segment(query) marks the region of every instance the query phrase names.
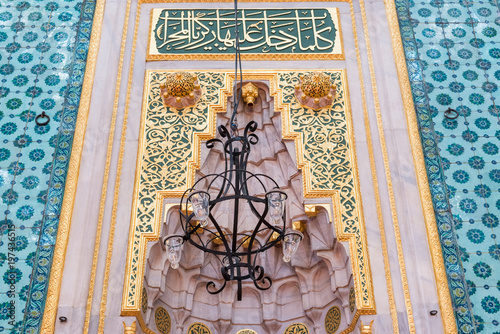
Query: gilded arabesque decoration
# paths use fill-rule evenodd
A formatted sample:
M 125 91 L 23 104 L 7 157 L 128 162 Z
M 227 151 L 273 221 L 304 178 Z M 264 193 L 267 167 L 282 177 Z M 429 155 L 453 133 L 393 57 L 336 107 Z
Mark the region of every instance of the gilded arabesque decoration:
M 80 165 L 83 150 L 85 133 L 89 114 L 92 91 L 93 86 L 102 27 L 103 23 L 105 0 L 96 0 L 92 23 L 92 29 L 86 59 L 85 72 L 82 85 L 78 111 L 77 121 L 75 126 L 72 146 L 62 205 L 59 218 L 59 222 L 50 273 L 50 277 L 46 293 L 46 297 L 41 325 L 38 330 L 43 333 L 52 333 L 54 332 L 61 286 L 63 277 L 63 272 L 72 219 L 73 206 L 75 201 Z M 84 15 L 93 15 L 90 11 Z M 82 30 L 85 35 L 90 32 Z M 38 302 L 36 304 L 44 305 Z
M 195 171 L 199 164 L 200 141 L 212 138 L 215 134 L 215 118 L 217 112 L 226 111 L 226 101 L 231 92 L 233 76 L 231 72 L 214 71 L 208 72 L 196 72 L 203 94 L 196 106 L 180 110 L 163 106 L 160 95 L 160 84 L 171 71 L 148 71 L 146 75 L 147 86 L 144 97 L 132 221 L 132 232 L 130 236 L 123 304 L 123 313 L 138 311 L 139 301 L 137 294 L 142 284 L 147 240 L 156 240 L 159 236 L 162 199 L 167 197 L 176 198 L 193 182 Z M 269 82 L 270 92 L 275 99 L 274 110 L 281 113 L 283 138 L 295 140 L 298 164 L 303 174 L 305 197 L 331 198 L 335 209 L 335 226 L 339 240 L 349 241 L 358 308 L 362 313 L 372 313 L 374 309 L 374 299 L 363 223 L 355 157 L 352 124 L 348 100 L 345 72 L 341 70 L 323 72 L 331 77 L 331 82 L 338 87 L 333 106 L 315 111 L 301 107 L 294 95 L 294 89 L 300 77 L 308 72 L 257 72 L 243 74 L 246 80 L 265 80 Z
M 142 288 L 141 303 L 141 307 L 142 313 L 146 313 L 148 304 L 148 300 L 147 291 L 145 287 Z
M 374 310 L 373 297 L 371 290 L 371 280 L 366 260 L 368 256 L 366 249 L 366 242 L 360 229 L 365 227 L 361 222 L 362 218 L 361 203 L 355 160 L 354 143 L 345 74 L 343 71 L 324 72 L 331 76 L 331 83 L 337 87 L 335 99 L 331 107 L 315 111 L 303 108 L 294 96 L 294 86 L 298 83 L 301 73 L 283 73 L 279 75 L 279 87 L 282 88 L 283 102 L 290 105 L 289 120 L 282 122 L 289 127 L 283 131 L 285 138 L 292 138 L 299 142 L 297 150 L 299 165 L 303 172 L 304 188 L 305 197 L 331 197 L 338 211 L 335 224 L 339 240 L 350 240 L 351 259 L 353 263 L 354 278 L 359 292 L 356 296 L 358 300 L 359 308 L 367 312 Z
M 287 327 L 285 331 L 284 330 L 284 334 L 309 334 L 308 328 L 303 324 L 301 323 L 294 323 Z
M 156 327 L 160 334 L 169 334 L 171 329 L 171 319 L 169 314 L 167 310 L 160 306 L 155 310 L 155 323 Z
M 349 308 L 351 313 L 354 312 L 355 308 L 355 292 L 354 287 L 352 287 L 350 288 L 349 297 Z
M 205 325 L 201 323 L 194 323 L 188 328 L 187 333 L 188 334 L 212 334 L 209 328 Z
M 128 305 L 136 306 L 137 283 L 142 281 L 142 274 L 138 278 L 137 273 L 143 270 L 143 247 L 141 235 L 157 236 L 159 227 L 154 225 L 155 217 L 156 196 L 158 191 L 172 191 L 172 196 L 177 196 L 178 192 L 187 188 L 189 171 L 195 155 L 198 150 L 199 142 L 196 135 L 207 136 L 209 128 L 208 106 L 219 104 L 219 92 L 224 86 L 224 73 L 212 74 L 197 73 L 199 82 L 203 84 L 203 94 L 196 106 L 179 109 L 165 107 L 161 99 L 160 85 L 166 80 L 168 72 L 148 72 L 148 89 L 144 101 L 143 109 L 147 111 L 142 116 L 140 145 L 141 151 L 139 158 L 136 182 L 136 196 L 134 196 L 133 217 L 135 234 L 131 238 L 134 246 L 129 246 L 129 259 L 127 271 L 130 283 L 126 297 Z
M 329 309 L 329 310 L 326 315 L 325 320 L 325 330 L 327 334 L 332 334 L 336 333 L 340 326 L 341 320 L 341 311 L 339 307 L 338 306 L 334 306 Z

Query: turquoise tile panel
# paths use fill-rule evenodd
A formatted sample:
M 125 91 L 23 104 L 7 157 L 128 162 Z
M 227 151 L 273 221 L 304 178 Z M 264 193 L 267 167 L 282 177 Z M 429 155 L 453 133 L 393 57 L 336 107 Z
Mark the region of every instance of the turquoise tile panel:
M 2 143 L 0 150 L 0 278 L 0 333 L 38 333 L 43 312 L 65 183 L 84 73 L 95 4 L 95 0 L 34 1 L 0 0 L 0 139 Z M 36 117 L 44 112 L 51 119 L 47 125 L 37 124 Z M 9 307 L 12 302 L 15 307 L 12 313 Z
M 500 297 L 500 251 L 497 240 L 500 230 L 500 169 L 499 152 L 500 148 L 499 95 L 498 87 L 500 79 L 500 23 L 499 8 L 496 1 L 435 0 L 417 1 L 395 0 L 417 116 L 433 202 L 458 328 L 460 333 L 499 333 L 500 314 L 498 301 Z M 449 108 L 456 110 L 459 117 L 447 119 L 444 112 Z M 414 48 L 418 50 L 416 58 Z

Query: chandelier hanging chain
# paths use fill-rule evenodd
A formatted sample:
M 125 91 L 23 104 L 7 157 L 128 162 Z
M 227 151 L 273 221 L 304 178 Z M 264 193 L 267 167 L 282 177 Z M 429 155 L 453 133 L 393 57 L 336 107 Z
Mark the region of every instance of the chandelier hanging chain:
M 234 44 L 235 52 L 235 73 L 233 89 L 234 90 L 233 97 L 233 102 L 234 106 L 230 121 L 230 129 L 234 137 L 239 136 L 238 131 L 237 113 L 238 107 L 241 99 L 242 91 L 241 93 L 242 81 L 242 75 L 241 54 L 239 42 L 238 16 L 238 7 L 237 0 L 234 0 L 235 26 L 235 40 Z M 238 94 L 237 84 L 238 80 L 238 68 L 239 70 L 240 93 Z

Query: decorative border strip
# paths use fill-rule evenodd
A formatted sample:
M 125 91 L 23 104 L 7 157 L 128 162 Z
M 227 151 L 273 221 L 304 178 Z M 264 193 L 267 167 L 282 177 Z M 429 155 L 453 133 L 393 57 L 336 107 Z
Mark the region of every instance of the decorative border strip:
M 370 166 L 374 191 L 375 202 L 376 204 L 377 218 L 379 225 L 384 265 L 384 269 L 387 286 L 387 291 L 390 316 L 391 316 L 393 331 L 394 334 L 399 334 L 399 325 L 392 281 L 389 257 L 388 253 L 384 221 L 380 196 L 380 190 L 376 168 L 373 148 L 373 144 L 365 90 L 361 90 L 363 115 Z M 350 3 L 351 18 L 353 26 L 353 35 L 354 35 L 359 78 L 361 86 L 365 87 L 358 39 L 353 4 Z M 371 67 L 374 64 L 370 63 Z
M 107 148 L 105 168 L 102 187 L 101 190 L 101 196 L 95 241 L 90 280 L 87 298 L 86 310 L 83 330 L 83 334 L 89 334 L 90 319 L 92 308 L 92 304 L 94 293 L 97 270 L 102 233 L 102 229 L 104 217 L 104 212 L 107 196 L 110 169 L 112 152 L 116 126 L 116 122 L 118 110 L 119 94 L 121 86 L 125 48 L 128 30 L 129 16 L 130 12 L 131 0 L 127 0 L 127 5 L 122 35 L 119 63 L 116 82 L 115 93 L 112 116 Z M 106 263 L 106 268 L 108 268 L 108 263 Z
M 74 128 L 74 137 L 60 132 L 59 136 L 69 144 L 63 149 L 59 145 L 56 151 L 54 167 L 52 173 L 53 181 L 60 182 L 61 187 L 58 191 L 51 187 L 48 194 L 48 205 L 51 211 L 60 213 L 60 219 L 54 218 L 45 221 L 43 229 L 47 232 L 51 231 L 49 237 L 56 240 L 55 247 L 41 245 L 34 271 L 33 277 L 50 274 L 50 280 L 44 284 L 38 284 L 37 279 L 32 280 L 33 287 L 26 313 L 25 327 L 22 333 L 36 332 L 53 333 L 55 324 L 64 264 L 78 179 L 80 163 L 89 110 L 103 18 L 105 0 L 89 0 L 84 2 L 80 27 L 76 40 L 73 74 L 69 81 L 64 113 L 68 117 L 62 117 L 61 128 Z M 46 298 L 45 302 L 30 302 L 36 293 L 42 293 Z M 62 156 L 68 157 L 71 149 L 70 159 L 63 159 L 64 163 L 60 163 L 57 157 Z M 45 266 L 41 265 L 45 261 L 39 261 L 42 257 L 46 259 Z
M 418 76 L 422 77 L 422 68 L 419 60 L 406 60 L 405 56 L 416 49 L 413 28 L 410 21 L 408 1 L 404 0 L 386 1 L 386 11 L 392 36 L 393 50 L 397 68 L 404 105 L 418 183 L 434 270 L 443 325 L 446 333 L 458 333 L 457 326 L 462 331 L 466 331 L 467 326 L 473 327 L 473 321 L 467 303 L 462 269 L 456 264 L 445 262 L 444 258 L 459 258 L 458 251 L 452 242 L 448 243 L 452 237 L 453 218 L 449 210 L 448 194 L 438 189 L 446 189 L 437 147 L 435 140 L 428 99 L 422 81 L 410 81 L 410 74 L 414 77 Z M 443 187 L 430 187 L 429 179 L 434 184 L 438 184 Z M 454 292 L 454 299 L 450 293 L 451 288 Z M 412 100 L 408 98 L 411 94 Z
M 282 2 L 305 2 L 302 0 L 242 0 L 242 2 L 254 2 L 258 3 L 263 2 L 277 3 Z M 152 3 L 175 3 L 179 1 L 177 0 L 139 0 L 138 4 L 141 5 L 141 4 Z M 227 2 L 229 3 L 235 1 L 233 0 L 192 0 L 188 2 L 197 3 L 216 3 Z M 308 0 L 308 2 L 346 2 L 348 3 L 352 1 L 350 0 Z
M 353 318 L 353 319 L 347 328 L 339 334 L 347 334 L 353 332 L 355 328 L 361 315 L 361 312 L 358 310 L 357 310 Z
M 254 60 L 273 60 L 277 61 L 298 60 L 345 60 L 344 52 L 341 54 L 241 54 L 241 59 L 249 61 Z M 149 55 L 146 57 L 146 61 L 180 60 L 184 61 L 207 60 L 222 60 L 220 61 L 234 60 L 234 55 L 199 54 L 188 54 L 186 55 L 170 55 L 166 56 L 162 55 Z
M 141 6 L 138 4 L 135 23 L 132 46 L 132 53 L 130 60 L 129 74 L 127 84 L 127 93 L 123 118 L 122 130 L 120 140 L 119 155 L 117 165 L 117 171 L 114 189 L 111 220 L 110 225 L 110 233 L 108 239 L 108 247 L 106 251 L 106 261 L 99 312 L 98 334 L 104 333 L 105 318 L 109 280 L 110 268 L 113 252 L 114 235 L 116 226 L 116 219 L 119 195 L 120 186 L 123 162 L 124 151 L 128 122 L 128 116 L 130 100 L 130 95 L 133 79 L 133 69 L 135 61 L 135 52 L 137 41 L 137 37 L 141 10 Z M 124 24 L 128 25 L 129 10 L 131 6 L 127 5 L 126 19 Z M 122 41 L 122 46 L 125 47 L 126 43 L 126 37 L 124 37 Z M 119 96 L 115 94 L 115 104 L 118 100 Z M 124 63 L 120 63 L 120 69 Z
M 410 295 L 403 249 L 400 232 L 399 223 L 393 187 L 390 167 L 381 113 L 376 79 L 372 53 L 365 7 L 363 0 L 360 0 L 360 6 L 362 19 L 364 30 L 370 74 L 371 83 L 373 95 L 379 140 L 382 153 L 389 201 L 394 231 L 394 236 L 396 240 L 396 246 L 398 258 L 399 268 L 402 284 L 407 318 L 410 333 L 416 333 L 413 315 L 413 309 Z

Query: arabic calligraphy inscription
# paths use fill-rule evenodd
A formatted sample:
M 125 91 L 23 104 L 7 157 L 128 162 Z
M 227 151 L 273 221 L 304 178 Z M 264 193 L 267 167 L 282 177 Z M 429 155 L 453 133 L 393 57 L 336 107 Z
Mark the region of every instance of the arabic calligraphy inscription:
M 275 9 L 245 9 L 239 11 L 239 42 L 241 54 L 292 54 L 331 55 L 333 59 L 342 55 L 338 9 L 332 9 L 295 9 L 291 10 Z M 160 56 L 198 54 L 223 54 L 230 55 L 234 54 L 235 37 L 234 20 L 234 10 L 219 9 L 174 10 L 157 8 L 152 10 L 152 16 L 148 56 Z

